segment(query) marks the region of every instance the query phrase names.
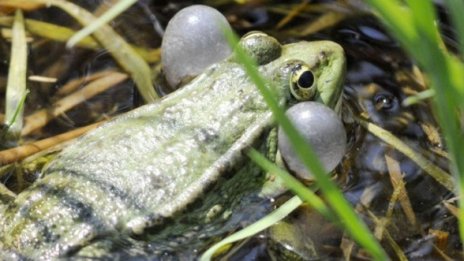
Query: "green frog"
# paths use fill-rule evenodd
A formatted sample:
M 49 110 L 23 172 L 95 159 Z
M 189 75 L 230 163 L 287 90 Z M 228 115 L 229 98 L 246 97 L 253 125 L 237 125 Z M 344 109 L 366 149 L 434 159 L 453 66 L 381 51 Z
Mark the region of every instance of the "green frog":
M 253 167 L 244 152 L 253 147 L 269 154 L 273 160 L 276 153 L 275 131 L 275 122 L 269 109 L 255 86 L 232 54 L 229 58 L 210 67 L 181 89 L 152 104 L 146 105 L 120 116 L 89 133 L 62 151 L 43 171 L 40 178 L 30 187 L 18 195 L 14 202 L 5 207 L 0 220 L 0 249 L 10 258 L 50 258 L 76 256 L 101 256 L 100 247 L 109 251 L 107 246 L 88 247 L 103 238 L 119 238 L 123 241 L 133 241 L 144 237 L 189 208 L 215 187 L 220 187 L 221 196 L 216 195 L 217 201 L 203 199 L 204 222 L 230 216 L 229 201 L 240 196 L 241 189 L 248 187 L 258 188 L 274 181 L 265 177 L 257 167 Z M 339 108 L 345 69 L 345 59 L 343 49 L 337 44 L 329 41 L 301 42 L 282 45 L 275 39 L 263 33 L 255 32 L 242 37 L 239 44 L 259 63 L 259 71 L 275 88 L 275 95 L 284 108 L 303 100 L 319 101 L 334 109 Z

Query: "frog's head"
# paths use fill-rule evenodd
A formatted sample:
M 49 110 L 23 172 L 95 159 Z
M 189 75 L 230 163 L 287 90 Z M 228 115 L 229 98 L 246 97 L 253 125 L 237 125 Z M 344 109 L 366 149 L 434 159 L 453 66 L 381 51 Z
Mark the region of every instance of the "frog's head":
M 241 44 L 248 53 L 257 61 L 259 65 L 263 65 L 263 73 L 271 76 L 272 82 L 280 89 L 291 95 L 292 99 L 299 101 L 311 100 L 320 102 L 338 111 L 340 105 L 342 89 L 342 85 L 345 73 L 345 56 L 342 47 L 336 43 L 329 41 L 320 41 L 310 42 L 302 41 L 281 46 L 277 40 L 270 36 L 260 32 L 254 32 L 246 35 L 241 39 Z

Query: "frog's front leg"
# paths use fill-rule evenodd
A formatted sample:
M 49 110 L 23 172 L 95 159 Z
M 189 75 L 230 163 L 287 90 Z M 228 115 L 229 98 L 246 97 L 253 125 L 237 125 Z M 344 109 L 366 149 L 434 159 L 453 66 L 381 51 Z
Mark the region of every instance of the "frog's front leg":
M 282 169 L 286 169 L 278 148 L 278 128 L 274 126 L 269 133 L 266 140 L 266 157 L 272 162 L 273 162 Z M 282 180 L 276 177 L 275 174 L 267 172 L 266 175 L 266 181 L 261 189 L 260 196 L 270 198 L 276 197 L 287 191 L 285 185 Z
M 266 155 L 269 160 L 273 162 L 276 162 L 276 154 L 278 150 L 278 141 L 277 143 L 278 136 L 278 132 L 276 127 L 275 127 L 271 129 L 267 137 L 266 142 L 266 147 L 267 151 Z

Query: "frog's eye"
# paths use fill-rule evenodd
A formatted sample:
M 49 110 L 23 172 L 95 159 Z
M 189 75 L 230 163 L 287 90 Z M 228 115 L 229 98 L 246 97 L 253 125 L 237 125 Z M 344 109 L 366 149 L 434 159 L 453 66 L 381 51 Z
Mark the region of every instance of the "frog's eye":
M 290 78 L 290 90 L 293 96 L 298 100 L 309 100 L 313 98 L 316 92 L 316 78 L 313 72 L 309 68 L 308 66 L 304 65 L 299 65 L 294 68 L 292 74 Z
M 394 96 L 390 94 L 383 93 L 379 93 L 373 97 L 374 104 L 377 111 L 394 112 L 398 110 L 399 108 L 399 104 L 398 99 Z

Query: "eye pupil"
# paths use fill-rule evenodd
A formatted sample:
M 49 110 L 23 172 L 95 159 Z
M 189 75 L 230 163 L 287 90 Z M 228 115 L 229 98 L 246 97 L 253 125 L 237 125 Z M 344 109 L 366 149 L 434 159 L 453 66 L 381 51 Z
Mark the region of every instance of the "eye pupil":
M 289 90 L 293 96 L 296 100 L 301 101 L 306 101 L 310 100 L 314 98 L 317 92 L 317 80 L 316 75 L 314 75 L 310 68 L 305 64 L 301 62 L 297 62 L 297 63 L 293 65 L 290 72 L 291 72 L 289 79 Z
M 314 81 L 314 76 L 312 72 L 310 71 L 306 71 L 302 73 L 298 79 L 298 85 L 302 88 L 309 88 L 313 85 Z

